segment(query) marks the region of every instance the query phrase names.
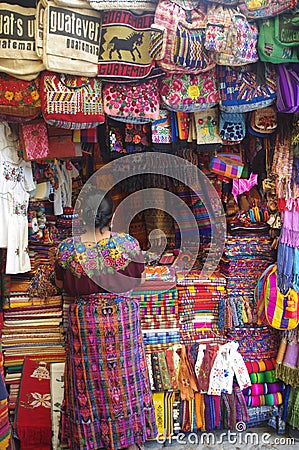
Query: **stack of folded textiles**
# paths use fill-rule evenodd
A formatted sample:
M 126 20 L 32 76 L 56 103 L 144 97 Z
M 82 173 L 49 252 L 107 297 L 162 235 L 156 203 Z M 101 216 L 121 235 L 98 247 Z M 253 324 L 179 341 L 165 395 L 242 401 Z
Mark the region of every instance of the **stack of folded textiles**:
M 147 353 L 154 351 L 161 351 L 166 349 L 171 345 L 179 342 L 178 315 L 178 295 L 176 287 L 176 278 L 174 269 L 170 266 L 156 265 L 158 266 L 146 266 L 145 271 L 145 281 L 133 291 L 132 295 L 139 300 L 140 305 L 141 325 L 143 336 L 143 340 Z
M 257 282 L 264 271 L 274 260 L 271 251 L 272 240 L 267 236 L 251 236 L 228 236 L 226 241 L 224 253 L 220 263 L 220 269 L 227 279 L 227 290 L 229 305 L 231 312 L 232 322 L 229 327 L 233 326 L 237 327 L 246 324 L 256 323 L 256 314 L 254 298 L 254 292 Z
M 184 344 L 198 342 L 204 339 L 214 338 L 217 335 L 221 336 L 221 329 L 223 328 L 224 316 L 224 306 L 226 298 L 226 281 L 224 276 L 219 273 L 215 273 L 206 279 L 200 277 L 201 271 L 193 270 L 188 273 L 178 272 L 177 276 L 179 307 L 180 342 Z
M 21 275 L 12 277 L 10 292 L 7 296 L 4 306 L 4 325 L 2 331 L 2 336 L 5 372 L 5 382 L 10 387 L 9 406 L 10 412 L 13 413 L 18 393 L 24 357 L 27 356 L 37 361 L 56 362 L 64 362 L 65 358 L 65 352 L 64 339 L 61 327 L 62 321 L 62 299 L 60 295 L 53 295 L 46 298 L 36 297 L 32 297 L 27 293 L 30 285 L 27 279 L 21 280 Z
M 139 301 L 140 307 L 141 325 L 143 333 L 143 341 L 146 347 L 147 351 L 152 351 L 162 349 L 179 341 L 178 316 L 178 293 L 176 288 L 166 290 L 149 290 L 139 291 L 133 294 Z

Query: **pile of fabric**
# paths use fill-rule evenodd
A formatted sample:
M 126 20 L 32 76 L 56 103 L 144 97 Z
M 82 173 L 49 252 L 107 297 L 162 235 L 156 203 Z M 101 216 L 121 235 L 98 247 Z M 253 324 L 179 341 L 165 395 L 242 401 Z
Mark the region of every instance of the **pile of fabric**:
M 260 235 L 262 236 L 251 235 L 241 236 L 228 236 L 226 241 L 224 253 L 220 263 L 220 270 L 226 276 L 227 282 L 227 290 L 230 313 L 230 320 L 226 328 L 237 327 L 241 327 L 245 324 L 249 324 L 256 323 L 256 312 L 254 300 L 254 290 L 258 280 L 266 268 L 275 261 L 271 252 L 272 241 L 268 236 Z
M 137 297 L 140 305 L 141 323 L 143 334 L 143 341 L 146 346 L 147 351 L 161 349 L 167 345 L 179 342 L 178 315 L 178 293 L 176 288 L 165 291 L 161 290 L 139 291 Z
M 135 289 L 132 295 L 138 299 L 140 306 L 141 326 L 143 334 L 143 342 L 146 347 L 146 353 L 164 350 L 175 343 L 179 342 L 178 315 L 178 295 L 176 287 L 176 277 L 173 267 L 160 265 L 162 266 L 146 266 L 145 271 L 145 282 Z
M 38 297 L 31 297 L 27 291 L 32 284 L 21 280 L 17 280 L 15 276 L 11 283 L 10 291 L 4 309 L 4 325 L 2 331 L 4 361 L 5 373 L 6 371 L 5 381 L 10 387 L 9 408 L 13 414 L 18 393 L 24 357 L 26 356 L 37 361 L 56 362 L 64 362 L 65 358 L 64 338 L 62 332 L 61 326 L 62 322 L 62 300 L 60 295 L 53 295 L 46 298 Z
M 280 336 L 278 331 L 267 326 L 256 326 L 254 327 L 245 327 L 232 329 L 227 333 L 227 337 L 239 343 L 239 350 L 245 362 L 251 381 L 251 386 L 243 392 L 247 407 L 249 419 L 246 426 L 255 426 L 270 419 L 276 412 L 275 407 L 283 404 L 284 384 L 278 380 L 275 373 L 276 361 L 276 356 L 279 345 Z
M 215 273 L 207 279 L 200 278 L 200 271 L 193 270 L 188 273 L 179 272 L 177 276 L 179 307 L 180 342 L 184 344 L 198 342 L 204 339 L 214 338 L 221 335 L 221 329 L 223 328 L 224 316 L 224 306 L 226 299 L 226 281 L 224 276 L 219 273 Z

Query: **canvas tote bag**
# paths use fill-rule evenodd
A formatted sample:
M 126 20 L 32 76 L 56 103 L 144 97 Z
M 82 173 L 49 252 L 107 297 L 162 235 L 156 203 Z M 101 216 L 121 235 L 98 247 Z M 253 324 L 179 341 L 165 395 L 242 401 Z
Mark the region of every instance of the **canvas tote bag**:
M 74 75 L 85 76 L 96 76 L 98 69 L 99 48 L 101 35 L 101 14 L 95 10 L 89 9 L 76 9 L 57 6 L 54 2 L 49 1 L 44 12 L 43 37 L 43 61 L 45 66 L 49 71 L 66 73 Z
M 35 32 L 36 8 L 26 8 L 18 5 L 7 4 L 0 2 L 0 71 L 24 80 L 34 80 L 44 68 L 42 60 L 38 55 L 35 48 Z

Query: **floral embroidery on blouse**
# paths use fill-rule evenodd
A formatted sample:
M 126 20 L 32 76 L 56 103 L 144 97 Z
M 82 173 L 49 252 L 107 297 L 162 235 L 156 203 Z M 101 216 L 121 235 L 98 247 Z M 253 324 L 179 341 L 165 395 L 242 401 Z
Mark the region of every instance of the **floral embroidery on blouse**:
M 4 177 L 7 181 L 18 182 L 22 181 L 24 177 L 23 167 L 15 167 L 7 162 L 4 162 L 3 165 L 3 173 Z
M 61 242 L 58 248 L 58 254 L 57 256 L 59 265 L 65 269 L 69 269 L 72 273 L 79 278 L 84 274 L 91 278 L 100 272 L 107 273 L 114 273 L 114 271 L 124 270 L 140 251 L 139 243 L 130 235 L 123 233 L 111 233 L 110 238 L 105 238 L 97 243 L 89 242 L 82 242 L 79 236 L 68 238 Z

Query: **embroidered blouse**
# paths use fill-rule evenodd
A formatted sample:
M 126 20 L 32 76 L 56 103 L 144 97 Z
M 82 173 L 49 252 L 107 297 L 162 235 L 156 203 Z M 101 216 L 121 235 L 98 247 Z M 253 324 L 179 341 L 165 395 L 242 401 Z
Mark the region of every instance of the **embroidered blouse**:
M 63 281 L 63 287 L 65 291 L 74 296 L 87 295 L 107 291 L 104 287 L 111 286 L 111 292 L 113 292 L 112 288 L 117 282 L 117 292 L 126 292 L 130 290 L 140 283 L 141 274 L 144 270 L 144 266 L 142 254 L 137 240 L 128 234 L 112 232 L 109 238 L 105 238 L 97 243 L 91 242 L 83 242 L 79 236 L 71 237 L 66 239 L 59 244 L 55 266 L 55 271 L 57 279 Z M 118 272 L 127 276 L 116 280 L 115 276 Z

